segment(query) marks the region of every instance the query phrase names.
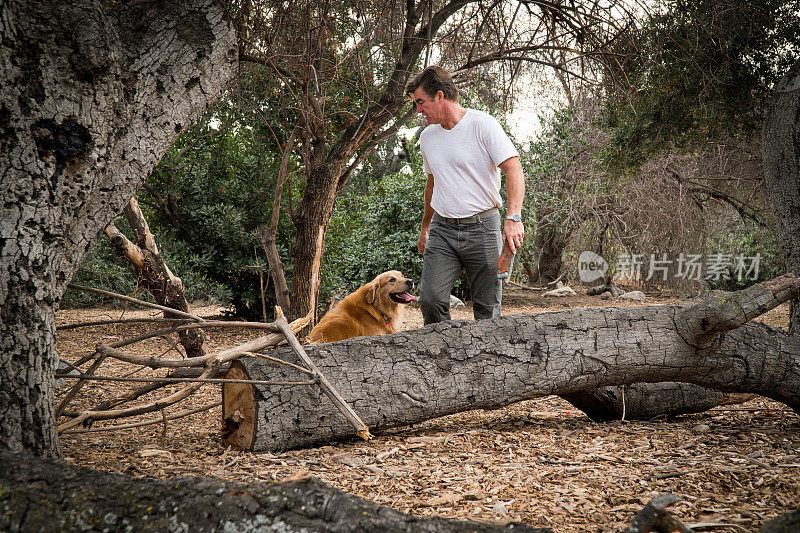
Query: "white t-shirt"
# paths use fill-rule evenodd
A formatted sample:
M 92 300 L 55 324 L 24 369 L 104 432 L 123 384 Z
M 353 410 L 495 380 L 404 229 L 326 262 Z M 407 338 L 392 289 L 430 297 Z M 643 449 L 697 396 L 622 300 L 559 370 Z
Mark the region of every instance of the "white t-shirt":
M 431 206 L 440 216 L 451 218 L 465 218 L 502 204 L 500 193 L 501 182 L 499 164 L 519 154 L 497 120 L 485 112 L 467 109 L 465 114 L 453 128 L 448 130 L 437 124 L 430 125 L 423 130 L 420 139 L 425 173 L 434 175 L 434 184 Z

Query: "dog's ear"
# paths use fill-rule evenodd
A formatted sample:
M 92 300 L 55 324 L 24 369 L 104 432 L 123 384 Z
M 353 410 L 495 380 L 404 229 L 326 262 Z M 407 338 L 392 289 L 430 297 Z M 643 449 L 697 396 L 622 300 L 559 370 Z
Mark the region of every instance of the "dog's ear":
M 379 287 L 379 282 L 375 279 L 370 285 L 367 291 L 366 296 L 366 300 L 368 304 L 372 304 L 375 302 L 377 291 Z

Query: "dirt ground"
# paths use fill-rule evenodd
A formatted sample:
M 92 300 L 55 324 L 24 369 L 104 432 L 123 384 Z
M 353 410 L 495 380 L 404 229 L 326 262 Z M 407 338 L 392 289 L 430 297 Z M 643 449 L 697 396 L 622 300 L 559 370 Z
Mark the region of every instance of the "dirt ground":
M 240 481 L 272 481 L 307 473 L 346 491 L 408 513 L 490 522 L 520 521 L 535 526 L 549 526 L 556 532 L 618 531 L 628 524 L 644 504 L 660 493 L 672 493 L 683 498 L 670 509 L 683 523 L 704 531 L 733 532 L 754 531 L 767 519 L 800 508 L 800 417 L 784 405 L 760 397 L 739 405 L 715 408 L 704 413 L 666 420 L 595 423 L 556 396 L 523 402 L 500 410 L 467 412 L 384 432 L 368 443 L 354 440 L 278 454 L 252 454 L 224 448 L 220 439 L 221 407 L 147 427 L 101 432 L 61 434 L 66 459 L 76 464 L 144 477 L 211 476 Z M 512 288 L 504 297 L 504 314 L 548 312 L 577 307 L 659 305 L 673 300 L 652 295 L 644 304 L 584 296 L 548 299 L 533 291 Z M 71 361 L 91 352 L 98 341 L 113 342 L 149 330 L 147 325 L 87 327 L 59 332 L 58 348 L 61 358 Z M 85 409 L 136 386 L 111 382 L 94 382 L 86 387 L 67 410 Z M 64 310 L 57 314 L 58 325 L 105 318 L 157 316 L 154 312 L 116 309 Z M 206 340 L 208 351 L 231 347 L 260 334 L 238 330 L 216 330 Z M 208 385 L 178 406 L 165 410 L 167 415 L 221 400 L 220 385 Z M 107 361 L 98 374 L 152 376 L 154 371 Z M 166 342 L 159 340 L 135 345 L 128 351 L 142 355 L 160 355 L 170 348 Z M 789 322 L 786 304 L 760 318 L 782 328 Z M 419 310 L 411 308 L 405 323 L 407 330 L 423 324 Z M 219 315 L 219 307 L 200 307 L 194 311 L 206 317 Z M 472 319 L 470 307 L 453 311 L 453 318 Z M 136 422 L 136 418 L 95 424 L 93 430 L 115 423 Z M 58 389 L 56 405 L 68 389 Z

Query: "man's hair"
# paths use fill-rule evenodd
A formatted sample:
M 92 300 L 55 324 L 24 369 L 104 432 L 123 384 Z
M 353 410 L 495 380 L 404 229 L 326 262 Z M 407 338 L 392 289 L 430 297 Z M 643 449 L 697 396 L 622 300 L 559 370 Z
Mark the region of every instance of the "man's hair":
M 406 86 L 406 94 L 411 95 L 416 89 L 421 87 L 426 96 L 433 97 L 441 90 L 446 99 L 454 102 L 458 102 L 459 92 L 451 76 L 448 71 L 441 67 L 433 65 L 426 68 L 414 77 Z

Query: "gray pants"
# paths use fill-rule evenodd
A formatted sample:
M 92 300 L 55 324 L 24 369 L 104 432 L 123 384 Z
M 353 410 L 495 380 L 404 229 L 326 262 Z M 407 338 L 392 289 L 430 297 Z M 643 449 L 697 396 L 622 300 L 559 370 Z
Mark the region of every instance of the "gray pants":
M 434 214 L 425 248 L 423 269 L 421 277 L 419 302 L 425 325 L 450 319 L 450 296 L 452 289 L 462 270 L 466 269 L 473 301 L 473 312 L 475 320 L 500 316 L 501 310 L 502 284 L 496 277 L 496 269 L 502 247 L 501 222 L 497 208 L 486 214 L 475 215 L 475 223 L 463 223 Z

